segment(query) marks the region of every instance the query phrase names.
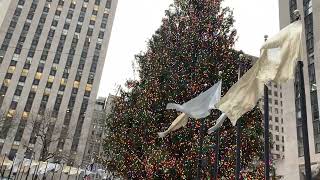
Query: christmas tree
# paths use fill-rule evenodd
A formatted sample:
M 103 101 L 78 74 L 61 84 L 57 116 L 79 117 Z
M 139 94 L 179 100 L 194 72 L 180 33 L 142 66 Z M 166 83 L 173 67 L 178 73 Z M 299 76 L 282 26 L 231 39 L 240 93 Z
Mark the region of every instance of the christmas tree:
M 213 177 L 213 168 L 216 161 L 215 154 L 215 147 L 217 140 L 214 135 L 207 135 L 206 130 L 213 125 L 221 113 L 217 110 L 213 110 L 210 116 L 204 119 L 190 120 L 186 127 L 178 130 L 163 139 L 158 137 L 157 133 L 165 130 L 178 115 L 176 111 L 166 109 L 166 104 L 172 102 L 181 104 L 195 97 L 222 79 L 222 95 L 238 80 L 238 70 L 241 63 L 242 73 L 251 66 L 251 59 L 246 56 L 242 58 L 241 53 L 233 50 L 236 32 L 233 26 L 234 20 L 230 9 L 221 7 L 221 0 L 176 0 L 165 13 L 162 24 L 149 41 L 147 51 L 136 56 L 135 58 L 139 66 L 139 81 L 127 81 L 127 90 L 121 90 L 120 96 L 116 98 L 112 112 L 107 121 L 108 135 L 105 141 L 105 150 L 108 157 L 107 164 L 108 168 L 129 179 L 196 179 L 198 164 L 201 168 L 200 179 Z M 263 179 L 263 166 L 252 165 L 253 160 L 262 160 L 262 141 L 261 112 L 256 108 L 239 119 L 242 123 L 241 146 L 242 169 L 241 176 L 248 179 Z M 220 132 L 219 170 L 218 178 L 234 179 L 235 165 L 236 131 L 230 122 L 226 122 Z M 199 152 L 201 157 L 199 162 Z

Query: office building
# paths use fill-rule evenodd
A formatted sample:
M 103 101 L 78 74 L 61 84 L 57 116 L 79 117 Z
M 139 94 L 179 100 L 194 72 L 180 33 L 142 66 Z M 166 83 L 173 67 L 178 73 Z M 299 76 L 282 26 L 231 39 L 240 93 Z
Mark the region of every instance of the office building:
M 301 59 L 304 65 L 304 81 L 306 100 L 309 146 L 312 167 L 316 167 L 320 161 L 320 131 L 319 108 L 320 66 L 320 53 L 319 49 L 320 31 L 320 0 L 279 0 L 279 5 L 280 27 L 283 28 L 295 20 L 294 12 L 297 8 L 300 12 L 301 18 L 303 22 L 302 47 Z M 283 92 L 284 113 L 285 135 L 285 159 L 283 175 L 284 179 L 304 179 L 304 150 L 302 133 L 301 109 L 298 73 L 297 71 L 295 80 L 289 82 L 282 86 Z
M 108 116 L 111 112 L 111 110 L 115 96 L 109 94 L 108 98 L 99 97 L 96 101 L 95 106 L 94 113 L 92 117 L 92 123 L 90 127 L 90 133 L 88 137 L 85 153 L 83 163 L 86 166 L 90 164 L 91 163 L 101 164 L 100 162 L 104 160 L 104 159 L 109 157 L 104 155 L 104 151 L 103 146 L 104 145 L 103 140 L 105 137 L 107 133 L 108 129 L 106 128 L 106 124 Z
M 28 158 L 43 159 L 43 155 L 61 153 L 67 156 L 67 163 L 77 166 L 82 163 L 87 139 L 92 118 L 93 111 L 103 67 L 117 4 L 117 0 L 11 0 L 0 30 L 0 112 L 1 117 L 0 130 L 0 150 L 2 154 L 8 154 L 11 159 L 15 156 L 24 156 Z M 40 134 L 42 124 L 50 119 L 44 133 Z M 54 156 L 48 160 L 57 161 Z M 43 141 L 42 136 L 46 136 Z M 50 143 L 45 145 L 45 141 Z M 42 118 L 47 116 L 51 118 Z

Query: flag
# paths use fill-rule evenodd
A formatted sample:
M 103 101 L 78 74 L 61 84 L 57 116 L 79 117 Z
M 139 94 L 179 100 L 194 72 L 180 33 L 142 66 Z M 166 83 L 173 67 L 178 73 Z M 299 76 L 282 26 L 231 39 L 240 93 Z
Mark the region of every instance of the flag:
M 219 82 L 215 84 L 210 88 L 204 92 L 201 93 L 196 97 L 181 105 L 172 103 L 167 104 L 166 110 L 167 109 L 174 109 L 178 111 L 182 112 L 188 115 L 189 117 L 197 119 L 203 118 L 207 117 L 210 113 L 210 109 L 215 109 L 214 105 L 220 100 L 221 94 L 221 87 L 222 81 L 219 81 Z
M 174 131 L 180 128 L 185 126 L 187 124 L 188 120 L 189 117 L 184 113 L 181 114 L 175 119 L 167 130 L 163 132 L 158 133 L 159 137 L 162 138 L 166 136 L 166 135 L 172 131 Z
M 220 117 L 217 119 L 216 124 L 212 127 L 208 129 L 208 134 L 210 134 L 214 132 L 222 126 L 224 121 L 225 121 L 227 117 L 225 113 L 222 113 Z
M 216 106 L 221 111 L 226 114 L 231 121 L 234 126 L 238 118 L 255 107 L 258 100 L 263 94 L 264 85 L 271 81 L 277 83 L 281 83 L 294 78 L 295 67 L 300 54 L 301 45 L 302 23 L 301 21 L 296 21 L 284 28 L 276 35 L 265 42 L 260 51 L 260 57 L 254 65 L 240 78 L 238 82 L 234 84 Z
M 219 82 L 215 84 L 210 88 L 204 92 L 201 93 L 196 97 L 181 105 L 172 103 L 167 104 L 167 109 L 174 109 L 178 111 L 182 112 L 173 122 L 168 129 L 164 132 L 158 133 L 159 137 L 163 138 L 164 137 L 169 133 L 178 129 L 185 126 L 188 122 L 188 118 L 191 117 L 197 119 L 203 118 L 207 117 L 210 113 L 210 109 L 215 109 L 215 104 L 220 100 L 221 94 L 221 86 L 222 82 L 220 80 Z

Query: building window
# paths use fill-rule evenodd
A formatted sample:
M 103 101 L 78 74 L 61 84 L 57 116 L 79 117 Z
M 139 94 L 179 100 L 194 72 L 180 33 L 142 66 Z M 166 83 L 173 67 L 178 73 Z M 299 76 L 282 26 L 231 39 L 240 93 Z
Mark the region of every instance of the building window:
M 111 0 L 107 0 L 106 5 L 105 7 L 109 9 L 111 8 L 111 3 L 112 1 Z
M 102 31 L 100 31 L 98 37 L 101 39 L 103 39 L 104 35 L 104 32 Z
M 73 9 L 75 8 L 76 4 L 76 2 L 74 1 L 70 4 L 70 8 Z
M 64 4 L 64 0 L 59 0 L 58 5 L 59 5 L 63 6 Z
M 92 15 L 97 15 L 98 13 L 98 11 L 97 10 L 93 10 Z
M 92 28 L 88 28 L 87 34 L 88 36 L 92 36 L 93 32 L 93 29 Z
M 10 106 L 10 110 L 11 109 L 15 110 L 17 106 L 18 102 L 14 101 L 12 101 Z
M 73 12 L 69 10 L 69 13 L 68 11 L 67 17 L 68 19 L 72 19 L 73 13 Z
M 26 76 L 20 76 L 19 81 L 20 82 L 25 82 L 26 80 Z
M 51 82 L 47 82 L 46 87 L 47 88 L 52 88 L 53 83 Z

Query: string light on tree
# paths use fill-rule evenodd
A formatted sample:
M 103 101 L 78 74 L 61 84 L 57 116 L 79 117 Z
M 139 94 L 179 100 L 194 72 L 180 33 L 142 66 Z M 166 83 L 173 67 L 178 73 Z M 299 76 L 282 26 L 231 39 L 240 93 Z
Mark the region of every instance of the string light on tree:
M 222 8 L 220 0 L 175 0 L 174 4 L 165 13 L 162 24 L 149 41 L 147 51 L 135 56 L 139 69 L 139 81 L 127 81 L 127 91 L 122 90 L 119 97 L 115 100 L 112 112 L 107 122 L 109 136 L 105 138 L 105 152 L 111 156 L 106 163 L 109 169 L 113 170 L 130 179 L 195 179 L 198 162 L 200 120 L 190 120 L 186 127 L 172 133 L 163 139 L 158 138 L 157 133 L 165 130 L 178 115 L 175 110 L 166 110 L 167 103 L 172 102 L 181 104 L 195 97 L 222 79 L 222 96 L 237 80 L 238 69 L 240 61 L 244 70 L 251 66 L 251 60 L 238 57 L 241 53 L 233 50 L 236 32 L 233 26 L 233 19 L 231 11 L 227 8 Z M 251 167 L 252 161 L 257 159 L 261 161 L 262 143 L 260 138 L 262 134 L 261 115 L 259 109 L 255 109 L 241 118 L 246 118 L 243 125 L 241 150 L 242 154 L 242 167 L 247 168 Z M 220 132 L 220 146 L 219 179 L 233 177 L 235 165 L 235 131 L 231 124 L 225 124 Z M 216 159 L 213 147 L 216 142 L 213 136 L 205 136 L 203 144 L 202 166 L 201 179 L 212 177 L 212 169 Z M 241 174 L 245 179 L 263 179 L 263 164 L 258 164 L 253 172 L 244 170 Z M 213 110 L 210 116 L 204 120 L 206 130 L 214 124 L 214 120 L 218 118 L 221 113 L 217 110 Z

